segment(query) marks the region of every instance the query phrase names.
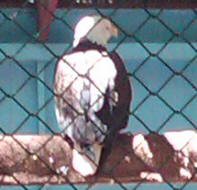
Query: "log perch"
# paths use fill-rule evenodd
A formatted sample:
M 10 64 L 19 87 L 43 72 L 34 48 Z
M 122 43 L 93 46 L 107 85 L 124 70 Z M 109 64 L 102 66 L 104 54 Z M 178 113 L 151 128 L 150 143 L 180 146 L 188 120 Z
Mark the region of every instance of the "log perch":
M 72 155 L 72 149 L 66 141 L 59 135 L 49 136 L 51 135 L 0 135 L 0 184 L 62 184 L 75 183 L 79 184 L 84 183 L 115 183 L 118 181 L 123 183 L 142 182 L 172 182 L 197 181 L 196 173 L 197 161 L 197 134 L 195 130 L 187 130 L 185 131 L 175 131 L 167 132 L 162 135 L 156 133 L 131 135 L 127 133 L 120 134 L 114 144 L 111 152 L 107 159 L 99 164 L 99 169 L 96 175 L 85 178 L 81 176 L 73 170 L 71 165 Z M 64 175 L 62 175 L 62 170 L 64 170 Z

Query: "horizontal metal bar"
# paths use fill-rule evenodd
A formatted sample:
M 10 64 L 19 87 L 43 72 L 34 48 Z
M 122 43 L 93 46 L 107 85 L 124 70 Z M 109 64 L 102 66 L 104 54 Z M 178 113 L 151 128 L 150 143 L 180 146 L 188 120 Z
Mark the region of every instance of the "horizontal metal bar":
M 100 8 L 154 8 L 175 9 L 193 9 L 197 8 L 197 1 L 195 0 L 128 0 L 100 0 L 74 0 L 76 1 L 70 0 L 60 0 L 58 4 L 58 8 L 91 8 L 95 7 Z M 27 3 L 27 1 L 28 0 L 20 0 L 16 1 L 10 0 L 5 0 L 0 2 L 0 7 L 20 7 L 24 5 L 26 2 L 28 7 L 33 7 L 37 5 L 31 3 Z

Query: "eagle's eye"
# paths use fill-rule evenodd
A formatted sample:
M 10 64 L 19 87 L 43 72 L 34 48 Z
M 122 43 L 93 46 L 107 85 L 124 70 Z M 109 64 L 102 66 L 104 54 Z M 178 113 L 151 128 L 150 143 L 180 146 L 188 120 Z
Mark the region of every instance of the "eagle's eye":
M 110 26 L 109 25 L 105 25 L 105 30 L 110 31 Z

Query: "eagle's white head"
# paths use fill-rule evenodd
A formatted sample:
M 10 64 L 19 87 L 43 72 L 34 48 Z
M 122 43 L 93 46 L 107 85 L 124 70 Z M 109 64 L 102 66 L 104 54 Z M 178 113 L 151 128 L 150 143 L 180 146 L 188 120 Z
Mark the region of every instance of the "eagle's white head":
M 85 38 L 89 40 L 94 43 L 98 44 L 99 45 L 106 46 L 107 43 L 110 38 L 114 36 L 117 37 L 119 33 L 119 31 L 117 27 L 108 19 L 100 16 L 101 15 L 95 15 L 93 16 L 86 16 L 81 19 L 78 23 L 75 28 L 74 35 L 73 47 L 75 47 L 79 44 L 80 40 L 84 39 Z

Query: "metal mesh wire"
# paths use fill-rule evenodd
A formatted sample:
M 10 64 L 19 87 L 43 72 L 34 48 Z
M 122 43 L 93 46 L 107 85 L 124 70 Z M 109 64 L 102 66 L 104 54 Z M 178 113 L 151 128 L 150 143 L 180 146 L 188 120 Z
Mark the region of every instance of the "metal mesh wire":
M 72 48 L 72 37 L 75 25 L 80 17 L 90 12 L 104 16 L 108 16 L 119 29 L 121 34 L 117 41 L 112 41 L 108 48 L 112 51 L 117 51 L 125 59 L 126 64 L 133 88 L 134 96 L 130 113 L 130 120 L 128 128 L 129 132 L 133 134 L 133 125 L 139 126 L 135 131 L 144 131 L 150 133 L 155 132 L 162 133 L 169 129 L 197 129 L 196 118 L 194 111 L 197 104 L 197 80 L 195 74 L 197 70 L 196 63 L 197 54 L 196 43 L 196 37 L 193 33 L 197 26 L 197 13 L 195 9 L 181 10 L 177 13 L 176 10 L 166 10 L 161 7 L 154 10 L 146 8 L 133 10 L 123 9 L 119 9 L 119 7 L 126 7 L 129 3 L 126 1 L 116 2 L 110 1 L 69 1 L 68 5 L 65 1 L 60 2 L 61 5 L 66 4 L 67 8 L 58 10 L 54 13 L 50 12 L 53 18 L 49 39 L 47 42 L 41 42 L 39 38 L 39 34 L 36 29 L 36 9 L 27 1 L 22 2 L 19 8 L 4 7 L 0 9 L 0 40 L 3 42 L 0 46 L 0 115 L 0 130 L 3 135 L 19 133 L 50 133 L 52 137 L 55 133 L 60 132 L 57 126 L 54 113 L 53 102 L 54 95 L 53 86 L 53 78 L 55 63 L 60 59 L 62 55 Z M 129 188 L 114 177 L 114 182 L 122 189 L 127 189 Z M 90 6 L 92 10 L 84 11 L 81 9 L 77 10 L 74 6 L 83 7 Z M 163 178 L 170 189 L 176 189 L 174 184 Z M 176 22 L 176 14 L 185 18 L 182 22 L 180 20 Z M 192 178 L 182 185 L 179 189 L 184 189 L 190 182 Z M 139 182 L 131 189 L 138 189 L 144 181 Z M 22 189 L 29 189 L 16 179 L 15 179 Z M 131 15 L 136 17 L 129 20 L 127 14 L 131 10 Z M 70 182 L 71 189 L 81 189 Z M 95 184 L 91 184 L 85 189 L 91 189 Z M 97 7 L 111 7 L 104 10 Z M 9 35 L 5 35 L 10 29 L 12 30 Z M 47 188 L 44 184 L 40 189 Z M 18 39 L 13 32 L 20 36 Z M 47 165 L 40 157 L 40 161 Z M 66 35 L 62 32 L 65 28 Z M 74 15 L 78 12 L 78 18 Z M 46 144 L 52 139 L 49 138 Z M 139 3 L 134 1 L 134 5 Z M 113 170 L 111 175 L 113 178 Z

